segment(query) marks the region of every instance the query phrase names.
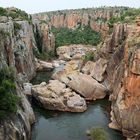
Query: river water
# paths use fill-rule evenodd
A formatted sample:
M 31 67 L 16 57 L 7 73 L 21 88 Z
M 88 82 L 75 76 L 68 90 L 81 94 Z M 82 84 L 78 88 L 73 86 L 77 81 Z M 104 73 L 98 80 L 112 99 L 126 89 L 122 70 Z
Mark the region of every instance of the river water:
M 88 108 L 86 112 L 82 113 L 73 113 L 65 112 L 53 111 L 45 110 L 41 108 L 33 101 L 32 105 L 35 113 L 36 119 L 36 123 L 33 125 L 32 130 L 32 140 L 88 140 L 88 138 L 86 135 L 86 131 L 92 128 L 103 128 L 109 135 L 109 140 L 126 140 L 122 135 L 120 132 L 113 130 L 108 128 L 109 118 L 110 118 L 109 114 L 110 110 L 110 103 L 107 98 L 102 100 L 96 101 L 88 103 Z M 33 84 L 37 84 L 41 82 L 41 81 L 45 81 L 48 82 L 48 81 L 51 77 L 54 71 L 50 71 L 48 72 L 39 72 L 32 82 Z M 56 71 L 62 69 L 60 68 L 59 68 L 55 70 Z

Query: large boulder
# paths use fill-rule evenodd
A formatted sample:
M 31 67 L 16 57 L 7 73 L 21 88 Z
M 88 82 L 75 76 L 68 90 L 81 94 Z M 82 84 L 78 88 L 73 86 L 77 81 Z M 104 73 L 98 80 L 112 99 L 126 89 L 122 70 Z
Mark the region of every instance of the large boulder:
M 105 59 L 101 58 L 97 61 L 96 61 L 94 66 L 90 74 L 93 78 L 100 82 L 101 82 L 105 79 L 104 78 L 105 71 L 107 67 L 107 62 L 109 62 Z
M 76 74 L 72 74 L 67 77 L 70 79 L 67 85 L 72 88 L 72 89 L 76 91 L 88 100 L 90 100 L 103 99 L 106 95 L 106 89 L 103 85 L 99 83 L 90 76 L 80 73 L 74 73 Z
M 85 74 L 90 75 L 95 66 L 95 62 L 89 61 L 83 66 L 85 67 L 82 67 L 81 71 Z
M 57 80 L 50 80 L 48 85 L 45 83 L 44 82 L 39 85 L 36 85 L 32 87 L 32 94 L 34 98 L 40 102 L 45 109 L 54 110 L 66 111 L 73 112 L 84 112 L 87 108 L 86 103 L 84 99 L 74 92 L 69 88 L 66 88 L 66 85 Z
M 59 59 L 68 60 L 77 59 L 81 59 L 84 55 L 85 57 L 85 54 L 92 51 L 94 52 L 96 50 L 95 47 L 94 47 L 90 45 L 71 45 L 67 46 L 62 46 L 57 48 L 57 54 L 59 57 Z
M 52 70 L 54 67 L 52 63 L 40 60 L 37 60 L 36 58 L 36 69 L 37 71 L 41 71 Z
M 78 66 L 74 63 L 70 62 L 72 63 L 68 63 L 64 68 L 64 70 L 60 71 L 57 72 L 53 74 L 52 78 L 60 81 L 66 84 L 66 85 L 74 90 L 83 96 L 85 99 L 90 100 L 102 99 L 103 98 L 106 96 L 106 89 L 103 85 L 99 83 L 94 79 L 90 76 L 85 74 L 80 73 L 78 70 Z

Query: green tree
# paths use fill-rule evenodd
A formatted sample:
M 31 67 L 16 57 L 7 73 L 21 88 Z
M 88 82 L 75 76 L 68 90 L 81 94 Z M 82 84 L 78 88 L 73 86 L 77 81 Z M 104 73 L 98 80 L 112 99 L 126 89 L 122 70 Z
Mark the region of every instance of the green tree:
M 9 116 L 14 113 L 16 113 L 17 109 L 17 105 L 20 101 L 20 96 L 19 98 L 16 94 L 16 91 L 15 78 L 13 70 L 10 68 L 4 68 L 0 70 L 0 119 L 4 119 L 5 117 Z

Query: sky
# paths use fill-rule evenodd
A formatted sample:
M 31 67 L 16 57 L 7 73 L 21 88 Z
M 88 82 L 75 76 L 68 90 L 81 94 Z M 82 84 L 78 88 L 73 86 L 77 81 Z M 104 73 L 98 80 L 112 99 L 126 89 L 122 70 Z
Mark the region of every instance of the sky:
M 30 14 L 41 12 L 50 11 L 58 10 L 69 9 L 86 8 L 106 6 L 124 6 L 135 7 L 139 8 L 140 6 L 140 0 L 0 0 L 0 7 L 16 7 L 25 11 Z

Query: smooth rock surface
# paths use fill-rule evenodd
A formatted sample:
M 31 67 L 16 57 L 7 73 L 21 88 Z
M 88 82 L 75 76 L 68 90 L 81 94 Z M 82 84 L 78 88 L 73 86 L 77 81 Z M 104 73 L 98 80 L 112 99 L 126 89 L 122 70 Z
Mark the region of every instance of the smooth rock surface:
M 54 69 L 54 67 L 52 63 L 50 62 L 43 61 L 41 60 L 37 60 L 36 63 L 36 70 L 39 71 L 43 71 L 50 70 Z
M 79 65 L 78 61 L 70 61 L 69 64 L 68 62 L 64 68 L 64 70 L 54 73 L 52 77 L 54 79 L 56 79 L 64 83 L 69 87 L 76 91 L 76 92 L 80 94 L 88 100 L 92 100 L 101 99 L 105 97 L 106 95 L 106 89 L 103 85 L 99 83 L 90 76 L 85 74 L 80 73 L 79 70 Z
M 48 85 L 44 83 L 39 85 L 34 85 L 32 88 L 32 94 L 36 100 L 38 100 L 42 105 L 45 109 L 54 110 L 66 111 L 73 112 L 84 112 L 87 108 L 86 103 L 84 99 L 74 92 L 69 88 L 66 88 L 66 85 L 57 80 L 50 80 Z

